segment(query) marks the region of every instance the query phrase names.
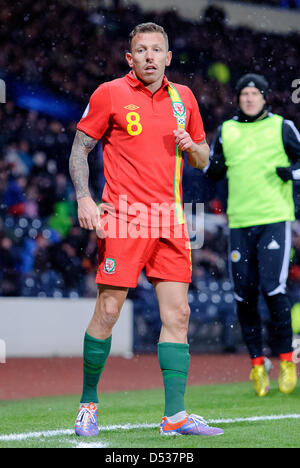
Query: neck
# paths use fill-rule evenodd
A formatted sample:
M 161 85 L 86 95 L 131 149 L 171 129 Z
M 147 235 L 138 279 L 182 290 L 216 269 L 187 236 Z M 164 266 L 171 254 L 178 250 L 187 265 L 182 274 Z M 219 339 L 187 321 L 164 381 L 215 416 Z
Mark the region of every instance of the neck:
M 247 122 L 249 123 L 257 121 L 262 120 L 267 117 L 268 113 L 268 110 L 266 105 L 264 105 L 260 112 L 257 114 L 253 116 L 250 116 L 246 114 L 240 109 L 238 111 L 238 121 L 241 122 Z
M 132 76 L 136 79 L 140 81 L 145 87 L 146 88 L 153 94 L 161 88 L 163 81 L 164 76 L 159 80 L 156 81 L 152 83 L 147 83 L 137 76 L 133 70 L 132 71 Z

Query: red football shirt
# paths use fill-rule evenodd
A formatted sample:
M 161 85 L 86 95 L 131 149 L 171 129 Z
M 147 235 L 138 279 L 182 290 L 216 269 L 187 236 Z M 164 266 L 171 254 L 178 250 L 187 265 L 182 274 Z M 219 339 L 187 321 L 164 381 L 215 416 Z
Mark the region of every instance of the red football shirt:
M 174 207 L 176 192 L 182 206 L 182 157 L 179 165 L 176 157 L 176 145 L 173 132 L 178 126 L 168 90 L 169 81 L 165 78 L 160 89 L 153 94 L 138 80 L 130 73 L 125 77 L 101 84 L 92 95 L 86 110 L 77 126 L 77 128 L 96 140 L 102 139 L 103 149 L 105 185 L 102 196 L 102 201 L 114 208 L 116 216 L 127 220 L 137 219 L 137 223 L 149 226 L 178 224 Z M 186 112 L 186 129 L 194 142 L 198 143 L 204 140 L 205 134 L 201 117 L 196 99 L 188 87 L 177 84 L 172 84 L 178 92 Z

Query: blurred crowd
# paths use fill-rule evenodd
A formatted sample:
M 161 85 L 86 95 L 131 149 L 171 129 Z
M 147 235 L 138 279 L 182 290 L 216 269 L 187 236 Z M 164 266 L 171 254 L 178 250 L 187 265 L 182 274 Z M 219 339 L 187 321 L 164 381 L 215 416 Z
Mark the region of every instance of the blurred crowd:
M 238 1 L 240 3 L 248 3 L 263 5 L 267 5 L 273 7 L 278 7 L 290 9 L 295 9 L 300 8 L 300 0 L 235 0 L 233 1 Z
M 60 97 L 72 99 L 83 111 L 91 93 L 102 82 L 128 73 L 123 53 L 128 47 L 127 35 L 138 22 L 153 21 L 163 25 L 168 32 L 174 57 L 172 65 L 167 73 L 170 80 L 190 85 L 198 100 L 209 143 L 219 123 L 234 114 L 236 107 L 234 84 L 241 75 L 251 70 L 265 75 L 270 83 L 270 109 L 290 119 L 300 128 L 299 108 L 291 101 L 291 82 L 300 76 L 299 64 L 300 34 L 292 33 L 285 36 L 252 31 L 245 28 L 228 28 L 222 9 L 208 8 L 200 20 L 200 12 L 195 12 L 195 20 L 191 22 L 179 17 L 175 11 L 145 13 L 136 5 L 121 7 L 122 2 L 114 2 L 111 8 L 77 8 L 69 2 L 41 0 L 35 3 L 25 0 L 4 5 L 0 11 L 0 75 L 8 83 L 12 80 L 28 83 L 36 83 Z M 8 87 L 7 103 L 0 106 L 0 296 L 89 297 L 95 294 L 94 278 L 97 259 L 95 233 L 84 231 L 78 226 L 74 193 L 68 172 L 68 161 L 76 127 L 75 119 L 60 120 L 32 109 L 18 106 Z M 201 250 L 193 250 L 193 290 L 203 279 L 228 280 L 227 257 L 226 182 L 215 184 L 205 180 L 200 172 L 186 167 L 184 174 L 185 201 L 204 202 L 206 214 L 204 244 Z M 100 143 L 90 155 L 91 192 L 96 200 L 100 201 L 103 184 L 102 152 Z M 296 222 L 291 269 L 291 282 L 300 285 L 300 229 Z M 139 288 L 147 295 L 148 287 L 142 274 Z M 300 194 L 296 186 L 295 199 L 299 216 Z

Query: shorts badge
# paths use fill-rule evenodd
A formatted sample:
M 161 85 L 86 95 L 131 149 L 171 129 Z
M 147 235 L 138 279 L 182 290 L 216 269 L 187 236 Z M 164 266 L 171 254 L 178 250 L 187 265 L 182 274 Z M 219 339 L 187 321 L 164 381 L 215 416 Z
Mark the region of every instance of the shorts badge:
M 106 258 L 105 261 L 104 265 L 104 269 L 103 271 L 108 274 L 113 274 L 115 273 L 116 261 L 114 259 L 110 258 Z

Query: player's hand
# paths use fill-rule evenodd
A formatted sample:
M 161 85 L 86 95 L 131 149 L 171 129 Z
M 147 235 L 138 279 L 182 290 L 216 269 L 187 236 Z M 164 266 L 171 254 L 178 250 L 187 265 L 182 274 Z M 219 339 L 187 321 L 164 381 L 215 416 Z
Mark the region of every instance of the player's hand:
M 282 182 L 286 182 L 293 179 L 293 175 L 291 167 L 277 167 L 276 170 L 277 175 L 284 181 Z
M 184 151 L 191 151 L 195 145 L 189 134 L 186 130 L 182 129 L 178 129 L 173 131 L 175 139 L 176 145 L 177 145 L 179 150 Z
M 100 212 L 98 207 L 91 197 L 84 197 L 78 200 L 78 218 L 80 226 L 85 229 L 90 230 L 95 230 L 100 228 L 101 224 Z

